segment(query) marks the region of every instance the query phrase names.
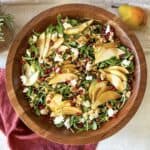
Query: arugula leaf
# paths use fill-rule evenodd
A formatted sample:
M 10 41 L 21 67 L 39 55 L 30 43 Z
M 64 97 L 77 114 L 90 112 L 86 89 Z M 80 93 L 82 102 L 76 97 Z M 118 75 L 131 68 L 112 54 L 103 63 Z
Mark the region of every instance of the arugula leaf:
M 90 45 L 85 45 L 79 48 L 79 52 L 85 57 L 91 57 L 89 58 L 94 59 L 94 51 L 93 47 L 89 46 Z
M 98 66 L 98 69 L 102 69 L 110 66 L 120 65 L 121 64 L 121 60 L 116 58 L 117 57 L 113 57 L 109 59 L 99 63 L 97 66 Z
M 78 20 L 74 19 L 69 19 L 68 18 L 67 23 L 69 23 L 73 26 L 75 26 L 79 25 L 79 24 Z
M 64 27 L 63 26 L 61 20 L 61 15 L 58 15 L 57 17 L 57 21 L 58 25 L 56 25 L 56 29 L 58 33 L 63 34 Z

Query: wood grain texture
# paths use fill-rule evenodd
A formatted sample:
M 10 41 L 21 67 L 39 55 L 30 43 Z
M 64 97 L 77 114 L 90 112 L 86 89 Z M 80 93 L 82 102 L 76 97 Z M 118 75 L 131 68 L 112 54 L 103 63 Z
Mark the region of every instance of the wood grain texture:
M 142 100 L 145 90 L 146 85 L 147 73 L 145 58 L 141 47 L 139 42 L 136 37 L 116 16 L 109 12 L 101 8 L 93 6 L 82 4 L 69 4 L 52 8 L 45 11 L 41 13 L 24 26 L 24 27 L 16 37 L 10 49 L 9 54 L 7 59 L 6 70 L 6 76 L 7 90 L 10 101 L 13 107 L 24 123 L 32 130 L 36 133 L 47 139 L 58 143 L 67 144 L 82 144 L 95 143 L 108 137 L 112 135 L 120 129 L 125 126 L 128 121 L 130 120 L 137 110 Z M 50 23 L 55 24 L 56 22 L 56 16 L 61 13 L 63 17 L 68 16 L 75 18 L 79 17 L 82 18 L 91 18 L 105 23 L 109 22 L 113 26 L 115 30 L 117 35 L 124 44 L 132 49 L 135 56 L 136 69 L 135 72 L 135 79 L 133 83 L 133 87 L 132 94 L 121 111 L 117 115 L 117 116 L 106 123 L 99 129 L 95 131 L 91 131 L 79 133 L 74 134 L 64 128 L 60 129 L 56 128 L 53 124 L 49 124 L 41 117 L 37 117 L 31 110 L 22 92 L 21 79 L 20 81 L 21 69 L 21 63 L 20 65 L 21 56 L 24 55 L 25 51 L 28 46 L 27 41 L 31 34 L 33 30 L 39 32 L 43 31 Z

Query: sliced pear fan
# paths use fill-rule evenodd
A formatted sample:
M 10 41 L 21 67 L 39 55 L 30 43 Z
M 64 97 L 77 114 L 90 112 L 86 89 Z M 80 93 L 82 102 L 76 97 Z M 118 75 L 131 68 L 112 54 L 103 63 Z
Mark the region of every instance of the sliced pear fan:
M 64 38 L 63 37 L 58 39 L 57 39 L 54 44 L 50 47 L 50 50 L 56 49 L 60 47 L 63 43 L 64 42 Z
M 103 70 L 109 73 L 113 74 L 119 77 L 121 80 L 126 81 L 127 81 L 127 77 L 124 75 L 125 74 L 117 70 L 105 69 Z
M 75 68 L 77 67 L 73 64 L 64 64 L 62 67 L 61 71 L 64 73 L 77 73 L 79 71 Z
M 102 81 L 102 82 L 95 81 L 95 83 L 93 84 L 93 86 L 92 86 L 92 83 L 90 87 L 91 87 L 91 89 L 89 88 L 89 96 L 91 98 L 92 102 L 95 101 L 95 98 L 100 89 L 101 90 L 101 88 L 106 87 L 108 82 L 107 81 Z M 92 86 L 92 87 L 91 86 Z
M 121 50 L 116 47 L 115 48 L 115 43 L 109 44 L 109 43 L 107 44 L 103 44 L 98 46 L 94 46 L 95 61 L 95 65 L 96 64 L 103 61 L 107 60 L 113 57 L 115 57 L 119 58 L 120 55 L 124 54 L 124 51 Z
M 74 74 L 72 73 L 61 73 L 63 74 L 58 74 L 51 79 L 49 80 L 49 84 L 55 84 L 68 81 L 71 80 L 79 78 Z
M 121 66 L 110 66 L 112 67 L 108 67 L 107 70 L 117 70 L 125 74 L 129 74 L 129 71 L 125 68 Z
M 109 90 L 105 92 L 104 92 L 100 95 L 101 96 L 97 98 L 95 102 L 92 106 L 93 109 L 97 108 L 98 106 L 103 104 L 110 100 L 115 99 L 117 99 L 121 97 L 121 95 L 114 91 Z
M 126 87 L 127 84 L 126 81 L 122 81 L 119 77 L 113 74 L 106 74 L 106 77 L 108 80 L 109 81 L 113 84 L 111 85 L 114 85 L 116 89 L 117 89 L 122 92 Z
M 80 33 L 86 28 L 93 23 L 93 20 L 88 20 L 90 21 L 87 21 L 77 26 L 69 28 L 65 30 L 64 29 L 64 33 L 69 35 L 72 34 L 76 34 Z

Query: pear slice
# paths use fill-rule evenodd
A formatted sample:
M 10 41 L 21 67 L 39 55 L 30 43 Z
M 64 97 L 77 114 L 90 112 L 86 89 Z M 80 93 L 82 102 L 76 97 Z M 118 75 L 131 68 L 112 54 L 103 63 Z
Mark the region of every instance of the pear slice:
M 78 77 L 74 74 L 72 73 L 61 73 L 63 74 L 58 74 L 51 79 L 49 80 L 49 84 L 55 84 L 68 81 L 69 80 L 71 80 L 76 79 L 76 81 Z
M 97 83 L 96 79 L 95 81 L 94 79 L 90 85 L 89 90 L 88 89 L 89 96 L 91 99 L 92 101 L 92 92 L 94 88 Z
M 107 91 L 102 93 L 100 97 L 97 99 L 96 100 L 94 104 L 92 106 L 93 109 L 97 108 L 98 106 L 103 104 L 108 101 L 113 99 L 117 99 L 121 97 L 121 95 L 114 91 L 109 90 Z
M 39 71 L 37 70 L 35 70 L 35 68 L 33 64 L 31 65 L 30 66 L 27 62 L 23 67 L 24 70 L 24 74 L 20 76 L 22 77 L 20 77 L 23 84 L 23 85 L 28 86 L 32 86 L 38 79 L 39 75 Z
M 119 66 L 112 66 L 106 69 L 111 70 L 117 70 L 125 74 L 129 74 L 129 72 L 125 67 Z
M 43 32 L 44 33 L 40 34 L 39 39 L 37 41 L 37 46 L 39 49 L 39 62 L 42 63 L 43 62 L 42 58 L 44 50 L 46 37 L 45 33 Z
M 120 50 L 120 49 L 117 48 L 115 43 L 108 43 L 106 44 L 101 44 L 97 46 L 96 45 L 94 46 L 95 60 L 95 64 L 96 64 L 103 61 L 107 60 L 113 57 L 115 57 L 120 58 L 118 57 L 126 52 Z
M 88 20 L 90 21 L 87 21 L 77 26 L 70 28 L 64 30 L 64 33 L 69 35 L 73 34 L 77 34 L 80 33 L 86 28 L 93 23 L 93 20 Z
M 48 54 L 49 46 L 50 46 L 51 34 L 49 33 L 47 33 L 45 43 L 44 50 L 42 55 L 43 59 L 44 60 Z
M 111 89 L 111 87 L 109 86 L 105 86 L 100 89 L 99 90 L 97 93 L 95 97 L 95 101 L 97 101 L 101 95 L 103 93 Z
M 103 70 L 105 71 L 112 74 L 117 75 L 121 80 L 126 81 L 127 81 L 127 77 L 121 72 L 117 70 L 105 69 Z
M 56 49 L 60 47 L 63 43 L 64 42 L 64 38 L 63 37 L 58 39 L 57 39 L 54 44 L 50 47 L 49 46 L 48 55 L 50 55 L 51 51 Z
M 125 91 L 126 86 L 125 82 L 121 81 L 121 79 L 117 76 L 113 74 L 106 74 L 106 77 L 108 80 L 109 81 L 113 84 L 111 85 L 114 85 L 116 89 L 117 89 L 122 92 L 124 89 Z
M 71 107 L 63 107 L 62 110 L 62 114 L 65 115 L 74 115 L 81 114 L 82 113 L 81 109 L 75 107 L 69 106 Z
M 106 87 L 108 82 L 107 81 L 103 81 L 101 82 L 97 82 L 97 84 L 93 87 L 91 95 L 92 102 L 96 101 L 95 100 L 95 98 L 97 94 L 99 91 L 100 90 L 102 89 L 100 88 Z

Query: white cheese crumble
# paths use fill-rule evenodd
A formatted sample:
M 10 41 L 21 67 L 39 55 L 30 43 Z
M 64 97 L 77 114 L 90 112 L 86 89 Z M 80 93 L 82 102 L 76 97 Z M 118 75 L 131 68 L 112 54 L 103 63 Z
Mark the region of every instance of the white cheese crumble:
M 44 108 L 40 110 L 40 114 L 43 115 L 47 115 L 49 111 L 48 110 L 47 108 Z
M 70 118 L 67 118 L 64 123 L 65 127 L 68 129 L 71 127 L 70 122 Z
M 87 77 L 86 75 L 86 80 L 92 80 L 94 78 L 90 75 L 88 75 Z
M 65 52 L 66 50 L 67 48 L 68 50 L 68 47 L 64 45 L 61 45 L 58 50 L 60 52 Z
M 59 73 L 60 69 L 58 66 L 55 70 L 56 73 Z
M 62 115 L 60 116 L 55 117 L 54 121 L 54 125 L 55 123 L 56 125 L 62 123 L 64 121 L 64 117 Z
M 117 112 L 117 110 L 113 110 L 112 108 L 109 108 L 107 112 L 109 117 L 113 117 Z
M 76 48 L 71 48 L 71 52 L 73 52 L 74 56 L 77 57 L 78 57 L 79 53 L 78 49 Z
M 70 85 L 74 87 L 76 86 L 77 82 L 77 81 L 78 80 L 74 79 L 70 81 Z
M 37 40 L 37 36 L 33 35 L 32 38 L 33 43 L 36 43 Z
M 26 53 L 30 58 L 31 54 L 29 50 L 28 48 L 26 51 Z
M 80 118 L 79 121 L 80 123 L 84 123 L 85 121 L 85 119 L 84 118 Z
M 83 101 L 82 104 L 82 105 L 86 107 L 90 107 L 90 102 L 86 100 L 87 101 Z
M 27 87 L 23 89 L 23 93 L 27 93 L 29 89 Z
M 57 54 L 56 55 L 54 58 L 54 61 L 57 62 L 63 62 L 63 59 L 61 55 Z
M 95 109 L 97 110 L 93 110 L 89 111 L 89 119 L 92 120 L 96 118 L 98 118 L 99 114 L 99 109 Z
M 86 65 L 86 71 L 90 71 L 92 69 L 92 65 L 89 61 Z
M 131 62 L 128 60 L 124 59 L 121 63 L 122 66 L 127 67 L 129 66 Z
M 63 26 L 65 29 L 72 28 L 72 25 L 66 22 L 65 23 L 64 21 Z
M 106 34 L 110 32 L 110 25 L 108 24 L 105 31 Z

